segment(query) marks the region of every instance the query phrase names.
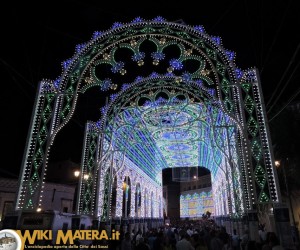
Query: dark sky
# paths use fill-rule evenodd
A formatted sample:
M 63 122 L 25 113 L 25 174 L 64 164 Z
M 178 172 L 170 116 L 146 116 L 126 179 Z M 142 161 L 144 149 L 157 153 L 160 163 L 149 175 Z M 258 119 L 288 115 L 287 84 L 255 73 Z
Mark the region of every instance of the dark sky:
M 139 16 L 146 19 L 151 19 L 157 16 L 162 16 L 171 21 L 182 21 L 190 26 L 203 25 L 208 34 L 221 37 L 225 48 L 236 52 L 236 64 L 243 69 L 257 67 L 260 73 L 265 102 L 270 106 L 284 105 L 299 88 L 299 61 L 300 21 L 299 8 L 296 0 L 278 1 L 239 0 L 231 1 L 198 1 L 198 6 L 192 6 L 197 2 L 193 0 L 175 2 L 157 1 L 143 1 L 136 3 L 125 1 L 121 3 L 113 1 L 85 1 L 41 1 L 35 4 L 24 1 L 20 4 L 10 0 L 6 7 L 2 7 L 1 20 L 1 42 L 0 55 L 1 83 L 2 87 L 0 96 L 1 110 L 1 166 L 0 176 L 5 174 L 18 175 L 21 164 L 38 83 L 42 79 L 56 79 L 61 73 L 61 62 L 71 57 L 74 53 L 76 45 L 90 40 L 94 31 L 101 31 L 108 30 L 114 22 L 129 22 Z M 66 137 L 58 136 L 49 160 L 66 158 L 79 162 L 81 158 L 81 151 L 74 147 L 82 142 L 83 127 L 84 123 L 75 117 L 71 123 L 63 131 Z M 94 103 L 84 100 L 82 109 L 92 107 Z M 269 118 L 276 113 L 272 110 L 268 114 Z M 99 92 L 99 100 L 105 98 Z M 70 138 L 68 142 L 63 138 Z

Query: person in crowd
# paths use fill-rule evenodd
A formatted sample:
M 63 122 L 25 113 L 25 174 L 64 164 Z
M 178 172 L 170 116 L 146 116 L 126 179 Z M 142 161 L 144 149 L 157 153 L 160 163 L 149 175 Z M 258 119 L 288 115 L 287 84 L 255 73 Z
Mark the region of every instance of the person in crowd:
M 249 240 L 246 245 L 245 249 L 248 250 L 259 250 L 259 249 L 255 241 L 251 240 Z
M 227 237 L 229 238 L 225 238 L 223 241 L 224 244 L 222 250 L 233 250 L 232 246 L 232 242 L 231 237 Z
M 219 237 L 219 233 L 218 233 L 214 230 L 213 229 L 210 233 L 210 245 L 209 243 L 210 250 L 222 250 L 224 244 L 220 238 Z
M 149 245 L 145 243 L 144 239 L 141 235 L 141 237 L 139 237 L 138 242 L 135 248 L 133 249 L 136 250 L 150 250 L 150 246 Z
M 269 246 L 270 246 L 272 250 L 284 250 L 284 249 L 280 244 L 280 243 L 279 239 L 275 233 L 273 233 L 270 235 L 269 242 Z
M 232 241 L 232 246 L 233 250 L 240 250 L 240 237 L 237 233 L 237 230 L 235 229 L 233 230 Z
M 259 231 L 258 231 L 261 245 L 262 243 L 263 245 L 266 241 L 267 234 L 265 230 L 265 225 L 263 224 L 259 226 Z
M 181 235 L 181 239 L 177 242 L 176 246 L 176 250 L 195 250 L 195 249 L 192 245 L 190 241 L 190 237 L 186 232 L 185 230 L 182 230 L 178 233 Z
M 124 240 L 123 238 L 121 245 L 121 250 L 132 250 L 132 247 L 130 233 L 128 232 L 126 232 L 124 236 Z
M 175 237 L 177 243 L 179 240 L 179 236 L 178 229 L 176 228 L 174 228 L 174 232 L 173 230 Z
M 142 233 L 140 229 L 139 229 L 136 234 L 137 235 L 134 235 L 135 246 L 136 245 L 140 244 L 139 243 L 139 239 L 142 238 Z
M 193 234 L 192 233 L 191 240 L 192 244 L 195 249 L 196 250 L 208 250 L 208 248 L 206 244 L 205 243 L 204 239 L 200 237 L 201 236 L 197 233 Z
M 159 231 L 157 235 L 155 241 L 154 239 L 153 249 L 156 250 L 163 250 L 164 244 L 164 235 L 162 231 Z
M 249 239 L 250 241 L 249 231 L 246 229 L 244 232 L 244 233 L 241 238 L 241 244 L 240 242 L 241 250 L 247 250 L 246 247 L 248 243 Z
M 169 237 L 168 236 L 167 234 L 164 239 L 164 244 L 163 249 L 166 250 L 174 250 Z M 170 236 L 171 238 L 171 235 Z
M 151 250 L 154 249 L 154 242 L 156 239 L 156 233 L 154 230 L 149 233 L 148 242 L 150 246 L 150 248 Z

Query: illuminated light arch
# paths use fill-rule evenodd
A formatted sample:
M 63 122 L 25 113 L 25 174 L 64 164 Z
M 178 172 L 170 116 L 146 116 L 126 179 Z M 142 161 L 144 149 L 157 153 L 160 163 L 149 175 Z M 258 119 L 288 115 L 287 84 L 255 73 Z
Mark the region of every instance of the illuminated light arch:
M 122 217 L 128 217 L 130 214 L 131 195 L 131 191 L 132 187 L 131 183 L 130 178 L 129 176 L 125 176 L 125 179 L 123 181 L 123 193 L 122 210 Z
M 135 204 L 135 217 L 140 218 L 141 216 L 141 189 L 139 181 L 136 185 Z
M 190 26 L 166 21 L 161 16 L 148 21 L 138 18 L 127 24 L 116 23 L 106 32 L 95 32 L 89 43 L 77 45 L 75 55 L 62 63 L 63 74 L 54 81 L 44 80 L 40 83 L 24 158 L 16 209 L 34 210 L 41 206 L 49 152 L 56 135 L 67 123 L 73 115 L 79 94 L 83 94 L 89 88 L 97 86 L 103 91 L 111 92 L 109 105 L 102 108 L 103 114 L 99 122 L 87 124 L 80 186 L 78 212 L 98 216 L 108 219 L 108 211 L 99 211 L 99 207 L 109 210 L 110 204 L 111 174 L 117 176 L 117 195 L 120 195 L 121 179 L 127 174 L 131 180 L 142 178 L 150 185 L 146 194 L 142 193 L 142 211 L 149 215 L 147 204 L 152 190 L 156 197 L 160 179 L 155 176 L 164 166 L 155 164 L 157 171 L 151 171 L 139 163 L 151 163 L 151 158 L 147 159 L 141 155 L 133 161 L 124 154 L 126 144 L 123 140 L 127 130 L 135 128 L 136 112 L 142 113 L 144 122 L 153 133 L 153 138 L 147 138 L 149 144 L 162 139 L 170 141 L 155 148 L 155 154 L 166 167 L 180 167 L 189 163 L 183 159 L 191 159 L 203 166 L 214 164 L 210 169 L 215 180 L 213 190 L 216 197 L 215 201 L 224 200 L 223 194 L 218 191 L 225 181 L 227 187 L 224 195 L 232 197 L 227 203 L 228 216 L 238 216 L 254 208 L 256 204 L 277 202 L 281 199 L 277 184 L 277 180 L 264 107 L 258 73 L 255 69 L 241 70 L 234 63 L 235 53 L 224 49 L 220 38 L 208 35 L 202 26 Z M 128 73 L 127 61 L 116 59 L 120 50 L 130 52 L 129 60 L 142 68 L 151 59 L 153 68 L 160 67 L 162 73 L 152 73 L 131 79 L 129 84 L 123 82 L 122 77 Z M 140 100 L 139 96 L 148 98 L 148 102 L 129 104 L 124 111 L 120 112 L 120 107 L 129 99 L 135 97 Z M 176 147 L 182 152 L 180 160 L 172 152 Z M 153 51 L 143 51 L 144 43 L 153 48 Z M 165 129 L 163 133 L 154 131 L 155 125 Z M 143 138 L 146 134 L 135 134 L 133 140 Z M 156 99 L 151 96 L 150 88 L 157 91 Z M 110 67 L 110 74 L 101 70 L 103 66 Z M 176 47 L 176 54 L 168 53 L 170 47 Z M 196 157 L 185 153 L 192 150 L 197 151 Z M 221 211 L 219 215 L 225 214 L 221 204 L 216 211 Z M 197 147 L 194 143 L 186 143 L 187 138 L 192 142 L 198 141 Z M 137 147 L 126 153 L 138 152 Z M 108 163 L 114 163 L 114 169 L 110 168 Z M 134 92 L 135 87 L 141 88 L 138 92 Z M 145 185 L 141 183 L 141 188 L 145 191 Z M 116 214 L 120 216 L 120 212 L 117 207 Z M 133 204 L 130 211 L 134 211 Z
M 149 78 L 138 81 L 132 86 L 132 90 L 127 90 L 115 96 L 114 101 L 107 106 L 107 113 L 112 112 L 110 116 L 106 114 L 103 117 L 110 121 L 116 121 L 117 125 L 115 126 L 110 123 L 106 126 L 105 134 L 111 134 L 116 142 L 115 148 L 119 150 L 127 148 L 126 155 L 147 174 L 155 180 L 157 179 L 156 175 L 160 173 L 164 167 L 175 167 L 168 157 L 166 152 L 162 152 L 164 156 L 159 163 L 157 159 L 158 154 L 152 151 L 150 155 L 142 148 L 136 148 L 134 144 L 143 144 L 147 142 L 145 138 L 150 138 L 149 131 L 152 135 L 156 142 L 154 146 L 150 142 L 146 149 L 152 149 L 156 145 L 161 148 L 159 144 L 161 139 L 165 141 L 171 140 L 171 146 L 174 147 L 174 142 L 183 145 L 190 144 L 194 146 L 194 156 L 192 157 L 185 152 L 180 155 L 178 148 L 176 153 L 183 158 L 188 158 L 189 162 L 184 165 L 188 166 L 199 165 L 205 165 L 212 171 L 214 180 L 218 169 L 222 169 L 220 158 L 221 151 L 219 150 L 210 154 L 210 158 L 205 156 L 212 151 L 211 139 L 213 130 L 209 124 L 214 121 L 216 125 L 222 125 L 221 121 L 228 122 L 233 119 L 226 115 L 220 116 L 220 112 L 214 112 L 214 107 L 221 108 L 217 99 L 212 96 L 204 89 L 195 83 L 195 88 L 188 91 L 178 85 L 173 77 L 157 77 L 155 79 Z M 152 127 L 147 126 L 147 131 L 144 131 L 143 138 L 137 135 L 141 132 L 141 125 L 145 120 L 145 114 L 149 114 L 148 110 L 156 110 L 157 117 L 161 117 L 160 109 L 164 115 L 168 105 L 171 105 L 170 111 L 173 115 L 174 110 L 180 110 L 183 112 L 178 114 L 180 118 L 182 114 L 189 113 L 195 110 L 196 118 L 190 119 L 188 123 L 184 124 L 175 123 L 173 127 L 168 123 L 167 126 L 155 121 Z M 161 88 L 160 85 L 169 90 L 169 100 L 159 99 L 159 104 L 155 99 L 156 88 Z M 237 197 L 240 199 L 234 203 L 240 212 L 244 212 L 242 203 L 241 190 L 239 184 L 232 193 L 232 197 Z M 133 156 L 135 152 L 142 152 L 143 156 L 149 159 L 148 161 L 143 161 Z M 141 96 L 149 101 L 143 106 L 132 105 L 139 102 Z M 174 104 L 174 97 L 179 95 L 186 96 L 186 99 L 181 101 L 176 100 Z M 157 130 L 164 135 L 169 134 L 166 138 L 155 137 Z M 107 124 L 103 121 L 98 121 L 94 126 L 100 123 L 98 130 L 105 131 L 101 124 Z M 218 147 L 224 146 L 219 143 L 213 143 L 213 146 Z M 173 134 L 181 134 L 180 140 Z M 209 105 L 201 103 L 201 100 L 209 103 Z M 202 135 L 209 130 L 208 136 Z M 241 174 L 237 171 L 235 171 L 236 176 Z M 234 182 L 230 189 L 233 190 Z M 175 165 L 178 157 L 175 157 Z M 183 104 L 183 108 L 178 108 Z M 200 129 L 200 133 L 195 131 Z M 155 159 L 150 158 L 155 155 Z M 186 119 L 180 119 L 181 122 Z M 223 140 L 225 136 L 221 135 Z M 191 160 L 197 160 L 193 163 Z M 110 128 L 114 129 L 109 132 Z M 152 167 L 156 164 L 156 168 Z M 200 88 L 201 93 L 198 93 Z M 151 94 L 146 94 L 147 91 Z M 190 149 L 189 154 L 192 154 Z M 215 185 L 218 182 L 214 181 Z M 203 130 L 203 124 L 205 125 Z

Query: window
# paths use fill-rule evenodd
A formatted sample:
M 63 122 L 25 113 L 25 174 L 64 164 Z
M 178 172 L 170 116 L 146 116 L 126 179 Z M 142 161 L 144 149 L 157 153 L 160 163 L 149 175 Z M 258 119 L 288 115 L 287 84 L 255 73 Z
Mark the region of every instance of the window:
M 59 211 L 66 212 L 71 212 L 72 210 L 73 204 L 73 200 L 69 199 L 66 199 L 62 198 L 61 201 L 61 210 Z

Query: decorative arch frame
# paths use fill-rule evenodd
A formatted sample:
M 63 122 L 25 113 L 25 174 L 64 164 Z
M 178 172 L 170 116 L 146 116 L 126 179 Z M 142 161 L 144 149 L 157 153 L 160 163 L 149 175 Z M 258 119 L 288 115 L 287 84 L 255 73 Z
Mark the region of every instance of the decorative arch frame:
M 78 95 L 95 86 L 99 86 L 103 92 L 111 92 L 110 99 L 112 105 L 118 97 L 117 90 L 124 93 L 141 82 L 151 82 L 166 79 L 170 79 L 182 88 L 187 89 L 193 86 L 216 102 L 222 110 L 235 120 L 239 128 L 237 143 L 240 158 L 239 165 L 241 172 L 241 180 L 240 185 L 243 192 L 244 212 L 254 209 L 256 204 L 277 202 L 281 201 L 266 115 L 258 71 L 254 68 L 245 70 L 238 69 L 235 64 L 235 53 L 224 48 L 220 38 L 208 35 L 202 26 L 191 26 L 167 21 L 161 17 L 157 17 L 152 20 L 145 20 L 138 17 L 128 24 L 114 23 L 109 30 L 102 32 L 95 32 L 89 42 L 76 46 L 76 51 L 73 57 L 62 63 L 62 75 L 55 80 L 44 80 L 40 82 L 35 103 L 20 175 L 20 185 L 16 205 L 16 210 L 35 210 L 41 206 L 43 197 L 43 191 L 50 149 L 58 132 L 66 125 L 74 113 L 77 102 Z M 124 62 L 118 59 L 117 54 L 120 49 L 127 49 L 132 53 L 131 60 L 142 67 L 147 54 L 141 49 L 145 41 L 152 43 L 156 49 L 150 54 L 154 67 L 165 61 L 165 51 L 172 46 L 176 47 L 179 53 L 169 61 L 164 73 L 153 73 L 149 76 L 137 76 L 130 84 L 124 83 L 119 78 L 127 72 Z M 88 135 L 84 147 L 83 170 L 93 174 L 98 167 L 103 139 L 106 117 L 113 105 L 102 107 L 102 122 L 87 126 Z M 95 215 L 96 204 L 104 197 L 99 198 L 97 187 L 99 180 L 99 176 L 95 175 L 83 185 L 81 180 L 79 197 L 82 203 L 87 196 L 85 210 L 79 208 L 77 212 Z M 106 65 L 110 67 L 111 74 L 121 74 L 114 81 L 111 77 L 99 76 L 99 68 Z M 194 70 L 182 72 L 188 61 L 192 61 L 199 66 Z M 108 179 L 106 185 L 110 185 Z

